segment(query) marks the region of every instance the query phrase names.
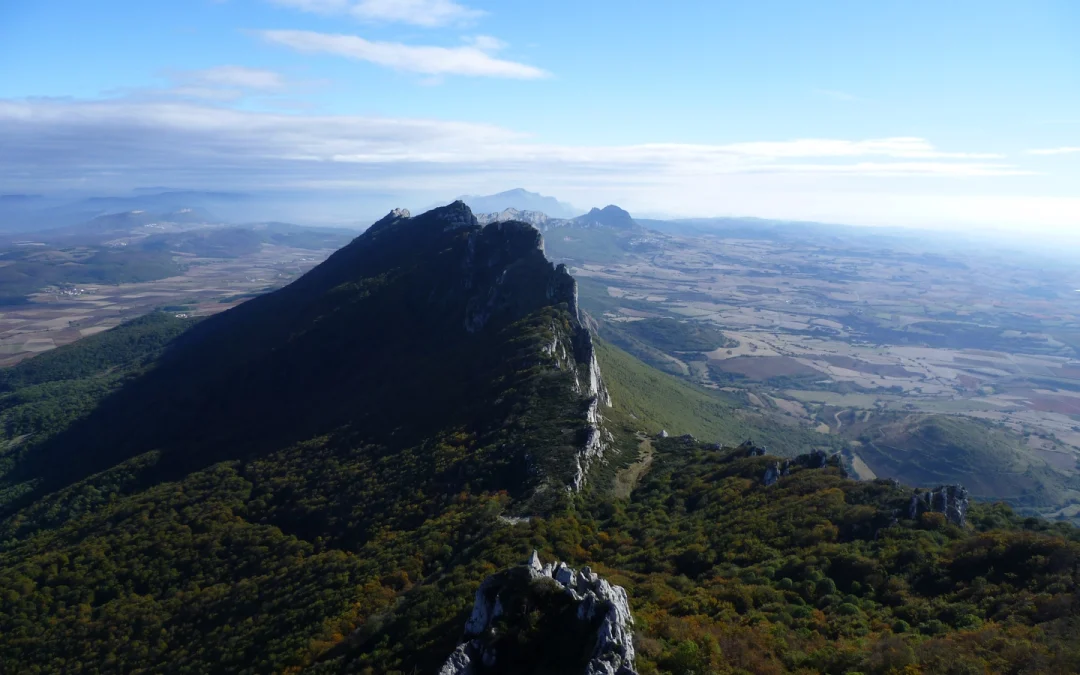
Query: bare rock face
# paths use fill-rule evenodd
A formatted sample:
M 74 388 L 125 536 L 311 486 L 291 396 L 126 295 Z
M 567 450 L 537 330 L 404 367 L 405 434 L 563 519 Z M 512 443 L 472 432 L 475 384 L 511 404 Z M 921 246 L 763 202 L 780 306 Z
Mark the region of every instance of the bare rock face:
M 924 512 L 934 512 L 944 514 L 948 523 L 961 527 L 966 526 L 966 517 L 969 506 L 969 493 L 962 485 L 948 485 L 925 491 L 918 490 L 912 495 L 908 515 L 910 519 L 916 519 Z
M 507 208 L 500 212 L 496 212 L 476 215 L 479 223 L 483 225 L 498 222 L 513 221 L 526 222 L 536 227 L 542 231 L 551 224 L 556 223 L 561 223 L 566 222 L 556 218 L 552 218 L 542 212 L 529 210 L 521 210 L 513 208 Z
M 585 414 L 587 427 L 583 442 L 577 456 L 570 488 L 575 491 L 583 489 L 590 471 L 597 463 L 605 461 L 605 457 L 612 444 L 611 434 L 603 429 L 603 410 L 612 406 L 611 396 L 603 380 L 590 331 L 579 319 L 572 323 L 569 339 L 557 326 L 552 325 L 552 342 L 544 346 L 543 352 L 554 359 L 557 368 L 571 371 L 574 377 L 576 393 L 589 399 Z M 564 274 L 567 282 L 557 281 L 561 286 L 556 297 L 566 303 L 570 298 L 569 307 L 576 307 L 577 290 L 575 281 L 565 270 L 565 266 L 559 265 L 556 274 Z
M 561 672 L 586 675 L 635 675 L 631 627 L 633 622 L 625 589 L 610 584 L 586 567 L 578 571 L 561 562 L 543 564 L 535 550 L 526 564 L 488 577 L 477 591 L 474 607 L 465 629 L 465 641 L 457 647 L 440 670 L 438 675 L 487 675 L 497 673 L 524 675 L 534 672 Z M 531 632 L 521 630 L 520 620 L 527 616 Z

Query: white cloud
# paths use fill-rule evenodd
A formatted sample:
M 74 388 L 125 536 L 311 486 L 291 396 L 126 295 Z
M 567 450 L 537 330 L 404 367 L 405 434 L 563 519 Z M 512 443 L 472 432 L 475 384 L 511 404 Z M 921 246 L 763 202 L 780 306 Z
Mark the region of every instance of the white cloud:
M 466 38 L 466 41 L 473 46 L 485 52 L 492 52 L 499 51 L 507 47 L 507 43 L 492 36 L 481 35 L 477 35 Z
M 369 62 L 395 69 L 429 75 L 458 75 L 521 79 L 537 79 L 549 76 L 546 71 L 529 65 L 496 58 L 487 52 L 494 44 L 488 39 L 477 45 L 457 47 L 415 46 L 391 42 L 370 41 L 357 36 L 290 30 L 269 30 L 259 33 L 267 41 L 285 46 L 304 53 L 325 53 Z
M 171 83 L 168 87 L 120 90 L 114 93 L 143 98 L 169 98 L 198 99 L 221 102 L 234 102 L 252 95 L 268 96 L 282 93 L 293 84 L 280 74 L 274 71 L 231 65 L 225 65 L 199 70 L 169 71 L 163 74 Z
M 1059 155 L 1080 153 L 1080 147 L 1057 147 L 1059 148 L 1039 149 L 1033 149 L 1028 151 L 1028 154 L 1044 156 Z
M 484 12 L 469 8 L 451 0 L 271 0 L 277 4 L 321 14 L 348 14 L 362 20 L 406 23 L 426 27 L 432 27 L 466 23 L 483 16 Z
M 253 90 L 270 91 L 283 89 L 286 85 L 286 79 L 280 74 L 273 71 L 233 65 L 224 65 L 201 70 L 185 71 L 178 71 L 171 73 L 171 77 L 178 82 L 214 87 L 236 88 Z

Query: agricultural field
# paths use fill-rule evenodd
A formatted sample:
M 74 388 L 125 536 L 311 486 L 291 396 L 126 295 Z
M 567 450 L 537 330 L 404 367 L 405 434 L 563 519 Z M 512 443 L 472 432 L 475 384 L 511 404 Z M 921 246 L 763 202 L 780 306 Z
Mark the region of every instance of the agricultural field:
M 892 477 L 920 484 L 961 481 L 978 496 L 1006 499 L 1045 515 L 1075 518 L 1080 507 L 1080 269 L 1048 259 L 1026 258 L 1017 253 L 967 249 L 961 244 L 855 230 L 824 232 L 795 227 L 711 234 L 650 231 L 630 241 L 612 234 L 595 261 L 588 246 L 574 250 L 563 236 L 553 249 L 581 282 L 582 304 L 598 323 L 602 335 L 655 366 L 722 394 L 742 396 L 747 406 L 845 441 L 849 470 L 864 477 Z M 670 325 L 658 333 L 655 323 L 664 320 L 683 326 L 689 338 L 719 329 L 723 337 L 714 345 L 680 346 Z M 968 452 L 961 438 L 980 439 L 980 447 Z M 649 323 L 648 330 L 634 330 L 635 323 Z M 930 442 L 942 435 L 949 443 Z
M 55 283 L 33 291 L 15 302 L 0 306 L 0 366 L 9 366 L 33 355 L 103 331 L 155 309 L 163 309 L 184 316 L 206 316 L 228 309 L 248 298 L 289 282 L 324 260 L 336 248 L 260 243 L 232 253 L 209 251 L 215 257 L 177 250 L 168 250 L 166 272 L 155 274 L 153 280 L 118 283 Z

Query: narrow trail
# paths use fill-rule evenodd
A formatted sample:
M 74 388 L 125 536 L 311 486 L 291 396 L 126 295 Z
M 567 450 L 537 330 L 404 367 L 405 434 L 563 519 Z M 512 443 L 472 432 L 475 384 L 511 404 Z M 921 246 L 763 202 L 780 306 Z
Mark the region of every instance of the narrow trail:
M 653 447 L 651 441 L 648 437 L 643 437 L 638 447 L 639 455 L 638 461 L 618 472 L 614 482 L 613 492 L 617 498 L 629 498 L 633 490 L 637 485 L 642 477 L 647 473 L 653 460 Z
M 834 413 L 834 418 L 837 424 L 835 432 L 837 434 L 839 434 L 842 428 L 843 424 L 842 420 L 840 418 L 840 411 Z

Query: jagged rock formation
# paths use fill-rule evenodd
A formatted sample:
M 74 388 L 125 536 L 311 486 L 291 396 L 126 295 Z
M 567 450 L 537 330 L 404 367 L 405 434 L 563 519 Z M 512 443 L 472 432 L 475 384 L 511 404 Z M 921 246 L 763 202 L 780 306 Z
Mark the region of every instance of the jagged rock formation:
M 543 231 L 553 223 L 568 222 L 561 219 L 553 218 L 542 212 L 508 208 L 503 211 L 476 215 L 478 222 L 483 225 L 499 222 L 515 221 L 528 223 Z
M 809 453 L 797 456 L 793 459 L 789 459 L 782 462 L 776 462 L 767 468 L 762 480 L 766 486 L 773 485 L 782 477 L 789 475 L 792 469 L 796 467 L 811 469 L 819 469 L 832 466 L 843 469 L 838 456 L 831 457 L 822 450 L 814 450 Z
M 439 675 L 485 675 L 489 673 L 510 673 L 525 675 L 531 672 L 561 672 L 588 675 L 635 675 L 631 628 L 633 621 L 625 589 L 610 584 L 586 567 L 578 571 L 561 562 L 544 565 L 535 550 L 527 564 L 498 573 L 487 578 L 477 591 L 473 611 L 466 624 L 464 642 L 456 648 L 439 671 Z M 523 619 L 538 611 L 542 616 L 530 620 L 540 629 L 530 632 L 522 630 Z
M 962 485 L 948 485 L 925 491 L 918 490 L 912 495 L 908 515 L 910 519 L 917 519 L 922 513 L 929 512 L 941 513 L 945 515 L 947 522 L 962 527 L 966 525 L 966 517 L 969 505 L 969 493 Z

